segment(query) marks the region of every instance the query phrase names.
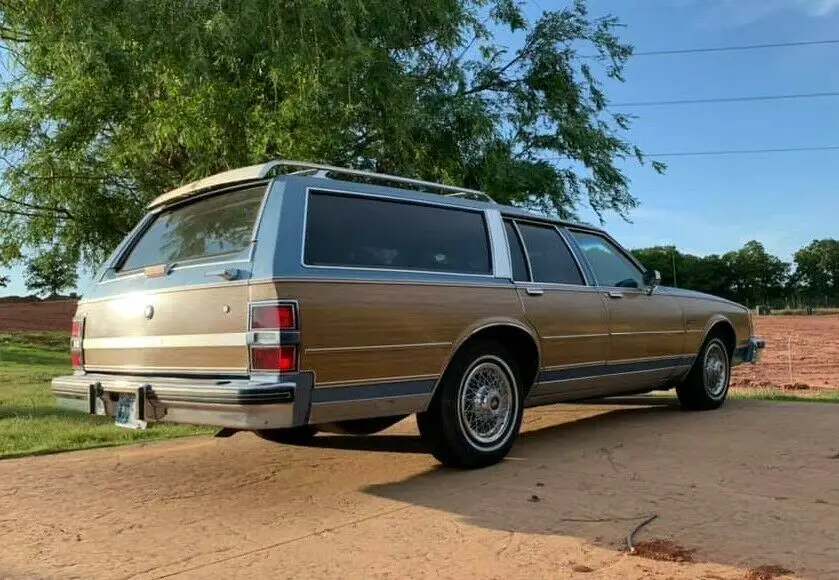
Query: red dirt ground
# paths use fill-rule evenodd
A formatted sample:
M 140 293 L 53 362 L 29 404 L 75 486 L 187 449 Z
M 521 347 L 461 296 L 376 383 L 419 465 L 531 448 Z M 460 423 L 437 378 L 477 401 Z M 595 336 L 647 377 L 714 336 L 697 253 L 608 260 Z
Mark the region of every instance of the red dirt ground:
M 761 359 L 756 365 L 744 365 L 734 370 L 731 385 L 736 388 L 779 388 L 800 394 L 809 390 L 839 389 L 839 316 L 822 316 L 763 316 L 754 318 L 755 334 L 766 341 L 767 345 L 762 354 Z
M 69 299 L 67 300 L 32 301 L 6 301 L 0 302 L 0 332 L 19 331 L 71 331 L 71 321 L 76 309 L 77 300 Z

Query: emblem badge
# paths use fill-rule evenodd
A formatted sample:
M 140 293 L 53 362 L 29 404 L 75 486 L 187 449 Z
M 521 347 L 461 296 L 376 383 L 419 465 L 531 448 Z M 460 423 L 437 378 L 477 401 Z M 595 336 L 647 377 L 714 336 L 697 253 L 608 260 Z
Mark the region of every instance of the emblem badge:
M 147 305 L 144 311 L 144 315 L 147 320 L 151 320 L 153 318 L 154 314 L 154 307 L 151 305 Z

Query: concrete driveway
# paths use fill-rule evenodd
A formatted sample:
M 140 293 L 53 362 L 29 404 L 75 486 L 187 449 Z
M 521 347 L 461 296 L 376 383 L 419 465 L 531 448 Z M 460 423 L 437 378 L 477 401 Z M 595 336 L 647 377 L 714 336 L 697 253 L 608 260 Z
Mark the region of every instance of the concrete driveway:
M 506 462 L 482 471 L 460 472 L 441 469 L 420 447 L 412 417 L 380 435 L 365 438 L 319 435 L 313 448 L 282 446 L 242 433 L 228 439 L 201 438 L 0 462 L 0 578 L 343 578 L 740 578 L 761 565 L 768 578 L 786 568 L 802 578 L 839 578 L 839 405 L 731 401 L 719 412 L 681 413 L 668 398 L 611 405 L 554 406 L 526 412 L 524 431 Z M 625 553 L 625 536 L 650 514 L 658 516 L 634 537 L 645 556 Z

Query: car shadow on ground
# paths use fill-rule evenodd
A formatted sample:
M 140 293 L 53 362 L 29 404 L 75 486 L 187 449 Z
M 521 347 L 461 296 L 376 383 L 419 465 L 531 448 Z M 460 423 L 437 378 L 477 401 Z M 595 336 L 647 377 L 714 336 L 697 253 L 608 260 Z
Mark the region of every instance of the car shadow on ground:
M 470 525 L 504 532 L 583 538 L 587 543 L 614 550 L 625 550 L 627 535 L 648 515 L 658 516 L 636 539 L 672 539 L 696 560 L 741 567 L 775 564 L 799 570 L 825 570 L 836 534 L 825 535 L 824 516 L 825 502 L 797 496 L 795 468 L 779 478 L 761 471 L 776 458 L 770 442 L 744 428 L 739 435 L 755 440 L 753 445 L 732 446 L 740 416 L 753 412 L 758 402 L 731 400 L 719 411 L 702 413 L 682 412 L 674 398 L 644 397 L 608 402 L 611 407 L 592 409 L 593 415 L 563 421 L 561 405 L 556 406 L 556 420 L 529 425 L 525 415 L 525 427 L 507 459 L 496 466 L 476 471 L 461 471 L 435 467 L 401 481 L 363 487 L 363 492 L 379 497 L 445 512 Z M 416 435 L 386 435 L 365 437 L 318 437 L 316 447 L 422 454 L 424 450 Z M 792 531 L 785 521 L 800 522 Z

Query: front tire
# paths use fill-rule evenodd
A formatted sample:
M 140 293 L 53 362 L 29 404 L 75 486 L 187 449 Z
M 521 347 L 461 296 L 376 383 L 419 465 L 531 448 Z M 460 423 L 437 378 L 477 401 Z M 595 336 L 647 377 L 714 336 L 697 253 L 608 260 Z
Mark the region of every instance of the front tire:
M 730 351 L 719 337 L 713 336 L 705 343 L 686 379 L 676 388 L 678 398 L 682 407 L 689 410 L 710 410 L 718 408 L 724 403 L 729 390 L 731 367 Z
M 447 466 L 468 469 L 482 468 L 499 462 L 506 456 L 514 443 L 520 427 L 523 413 L 523 391 L 520 373 L 514 357 L 504 346 L 494 341 L 481 341 L 468 346 L 455 357 L 441 380 L 437 393 L 428 410 L 417 415 L 417 422 L 422 439 L 434 457 Z

